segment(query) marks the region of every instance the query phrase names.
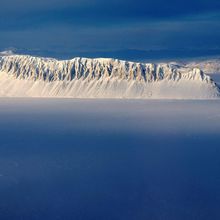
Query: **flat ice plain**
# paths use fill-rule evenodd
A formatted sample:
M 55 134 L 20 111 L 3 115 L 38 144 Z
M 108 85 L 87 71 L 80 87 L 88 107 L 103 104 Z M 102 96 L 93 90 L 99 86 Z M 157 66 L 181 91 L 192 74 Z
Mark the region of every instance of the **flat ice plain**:
M 220 100 L 199 101 L 145 100 L 95 100 L 55 99 L 7 98 L 0 98 L 0 220 L 9 220 L 121 220 L 220 220 L 220 213 Z

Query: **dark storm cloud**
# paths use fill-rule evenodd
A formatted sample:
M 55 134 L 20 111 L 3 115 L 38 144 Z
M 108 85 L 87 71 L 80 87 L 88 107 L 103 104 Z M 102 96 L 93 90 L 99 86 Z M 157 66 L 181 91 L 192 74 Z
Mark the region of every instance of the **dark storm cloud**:
M 179 49 L 201 49 L 206 50 L 215 49 L 220 47 L 220 0 L 187 0 L 183 1 L 167 0 L 153 0 L 149 1 L 145 0 L 113 0 L 109 1 L 97 0 L 40 0 L 36 1 L 26 0 L 2 0 L 0 10 L 0 48 L 15 47 L 32 49 L 42 51 L 57 51 L 70 53 L 74 51 L 79 54 L 82 50 L 91 53 L 98 51 L 104 51 L 131 50 L 145 50 L 164 49 L 168 50 Z
M 1 0 L 1 12 L 10 12 L 23 13 L 29 11 L 57 9 L 68 8 L 74 9 L 75 8 L 85 10 L 83 9 L 90 8 L 94 10 L 95 13 L 96 9 L 100 11 L 105 10 L 108 12 L 120 14 L 127 14 L 131 12 L 135 14 L 141 12 L 148 13 L 145 15 L 156 16 L 161 16 L 166 15 L 171 13 L 176 14 L 182 13 L 183 14 L 196 11 L 198 12 L 210 10 L 215 10 L 219 8 L 220 4 L 218 0 L 209 0 L 211 1 L 203 0 L 187 0 L 183 1 L 175 0 L 153 0 L 113 0 L 109 1 L 97 0 L 42 0 L 33 1 L 29 0 Z
M 183 1 L 171 0 L 163 1 L 165 0 L 149 0 L 151 1 L 143 0 L 110 0 L 112 1 L 95 0 L 91 1 L 87 0 L 40 0 L 36 1 L 26 0 L 9 0 L 5 1 L 1 2 L 0 12 L 1 24 L 2 28 L 8 29 L 13 28 L 27 28 L 33 26 L 38 26 L 50 23 L 54 24 L 59 23 L 73 23 L 78 25 L 82 25 L 89 24 L 87 25 L 107 24 L 113 22 L 122 22 L 134 21 L 142 19 L 146 20 L 153 19 L 173 18 L 190 14 L 197 14 L 207 12 L 211 12 L 220 10 L 220 0 L 187 0 Z

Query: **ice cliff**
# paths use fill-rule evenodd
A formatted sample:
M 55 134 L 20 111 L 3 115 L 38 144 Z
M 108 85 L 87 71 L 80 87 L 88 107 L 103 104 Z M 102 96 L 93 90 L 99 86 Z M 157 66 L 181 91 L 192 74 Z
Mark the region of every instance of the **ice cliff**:
M 177 65 L 164 63 L 156 64 L 139 63 L 123 61 L 115 59 L 98 59 L 76 58 L 69 60 L 58 60 L 50 58 L 44 58 L 21 55 L 7 55 L 9 56 L 0 55 L 0 96 L 19 97 L 62 97 L 85 98 L 140 98 L 147 99 L 151 98 L 160 99 L 164 98 L 177 99 L 200 99 L 215 98 L 219 97 L 219 89 L 213 80 L 208 76 L 203 73 L 200 69 Z

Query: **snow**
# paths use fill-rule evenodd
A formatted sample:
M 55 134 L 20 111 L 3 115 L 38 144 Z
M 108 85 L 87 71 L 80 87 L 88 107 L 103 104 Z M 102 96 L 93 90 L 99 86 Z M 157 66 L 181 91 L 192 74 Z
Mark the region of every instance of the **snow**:
M 50 58 L 44 58 L 21 55 L 14 55 L 10 56 L 2 56 L 0 59 L 0 96 L 5 97 L 60 97 L 83 98 L 119 98 L 158 99 L 211 99 L 219 97 L 219 89 L 212 79 L 197 68 L 190 68 L 186 66 L 182 66 L 175 64 L 163 63 L 157 64 L 149 63 L 138 63 L 123 61 L 115 59 L 97 59 L 77 58 L 62 61 Z
M 14 55 L 14 51 L 10 50 L 5 50 L 7 51 L 2 51 L 0 52 L 0 56 L 9 56 Z
M 201 69 L 204 73 L 209 74 L 220 74 L 220 59 L 216 59 L 218 58 L 214 59 L 208 59 L 197 61 L 188 62 L 186 65 L 190 68 L 194 67 L 195 69 L 195 67 Z

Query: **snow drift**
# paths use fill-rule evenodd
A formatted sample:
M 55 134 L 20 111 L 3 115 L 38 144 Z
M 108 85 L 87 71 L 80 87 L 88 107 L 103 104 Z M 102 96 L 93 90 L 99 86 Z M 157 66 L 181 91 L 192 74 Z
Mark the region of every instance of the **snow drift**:
M 191 68 L 179 65 L 162 63 L 160 64 L 150 64 L 122 61 L 115 59 L 98 59 L 76 58 L 69 60 L 60 61 L 52 58 L 43 58 L 20 55 L 0 56 L 0 96 L 15 97 L 62 97 L 85 98 L 141 98 L 145 99 L 152 98 L 159 99 L 163 98 L 180 99 L 200 99 L 215 98 L 219 97 L 219 89 L 214 81 L 210 77 L 206 75 L 198 68 Z

